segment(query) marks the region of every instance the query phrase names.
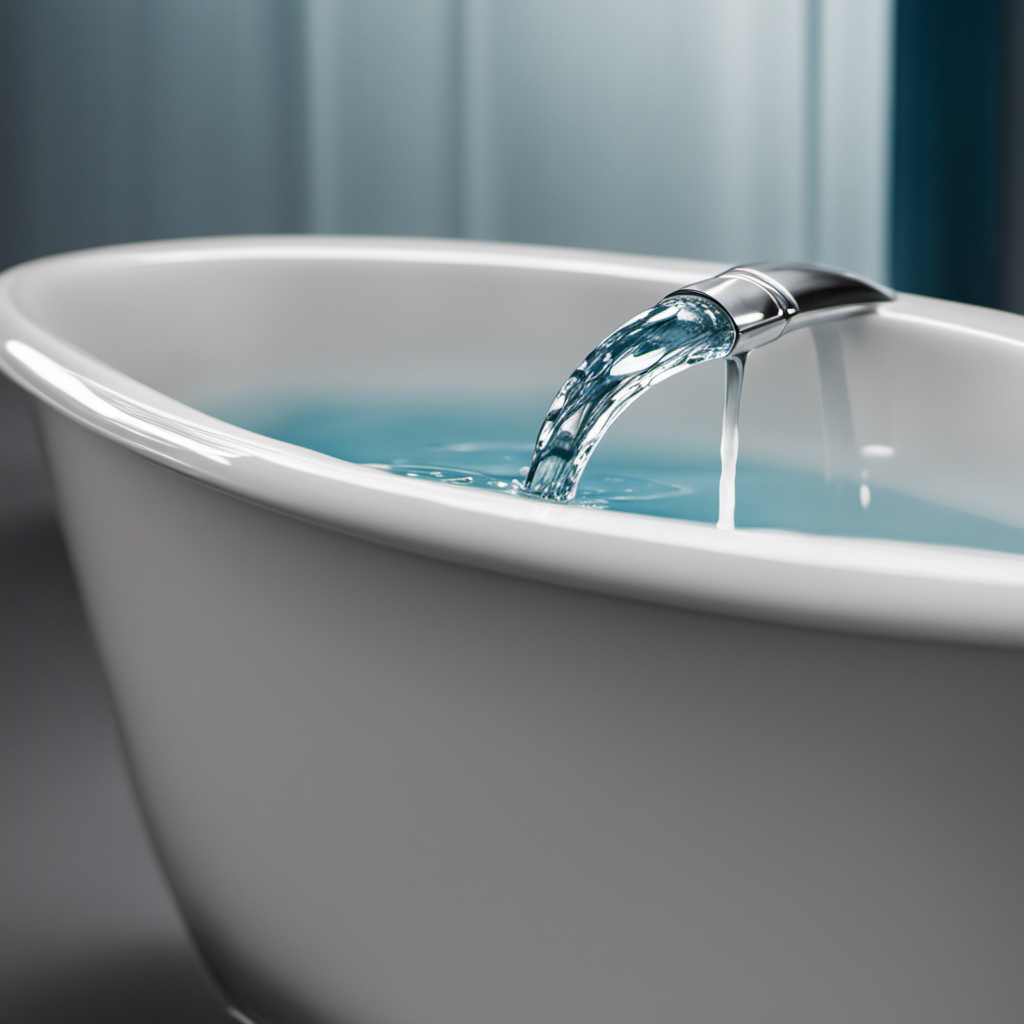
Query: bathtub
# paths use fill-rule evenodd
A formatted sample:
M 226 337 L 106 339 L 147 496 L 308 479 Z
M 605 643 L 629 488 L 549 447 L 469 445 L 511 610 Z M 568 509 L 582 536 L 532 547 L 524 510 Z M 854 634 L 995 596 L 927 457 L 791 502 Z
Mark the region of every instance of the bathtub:
M 402 239 L 283 237 L 180 241 L 108 248 L 38 260 L 0 275 L 0 368 L 31 393 L 82 595 L 109 675 L 138 797 L 163 868 L 196 944 L 238 1018 L 280 1024 L 676 1024 L 680 1022 L 1001 1022 L 1024 1019 L 1024 731 L 1024 556 L 962 548 L 713 526 L 523 500 L 388 474 L 266 438 L 199 411 L 219 390 L 345 386 L 394 394 L 553 394 L 572 366 L 610 330 L 669 290 L 722 269 L 708 263 L 509 245 Z M 1024 524 L 1024 319 L 995 311 L 904 295 L 887 310 L 790 336 L 750 357 L 740 453 L 851 476 L 866 445 L 889 450 L 871 479 L 1017 526 Z M 615 427 L 643 442 L 673 417 L 688 445 L 717 445 L 722 367 L 708 364 L 658 386 Z

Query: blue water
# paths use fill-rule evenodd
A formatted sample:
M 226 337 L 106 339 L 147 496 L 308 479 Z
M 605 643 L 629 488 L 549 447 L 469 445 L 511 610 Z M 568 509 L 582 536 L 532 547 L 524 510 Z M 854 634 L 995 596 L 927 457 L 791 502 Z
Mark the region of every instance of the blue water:
M 621 326 L 590 352 L 557 393 L 541 425 L 525 480 L 525 489 L 538 496 L 558 500 L 572 500 L 585 469 L 597 445 L 617 417 L 646 390 L 667 377 L 707 360 L 726 358 L 733 346 L 737 331 L 730 317 L 716 301 L 694 295 L 670 295 Z
M 510 501 L 544 500 L 522 494 L 522 483 L 534 448 L 535 410 L 521 406 L 502 408 L 492 403 L 421 403 L 360 399 L 323 398 L 263 395 L 234 396 L 219 403 L 205 403 L 206 411 L 255 432 L 353 462 L 377 466 L 386 471 L 454 486 L 477 486 L 508 493 Z M 776 528 L 816 534 L 886 538 L 1024 553 L 1024 531 L 935 504 L 863 483 L 829 484 L 822 475 L 794 471 L 744 460 L 741 451 L 735 475 L 735 528 Z M 717 454 L 682 462 L 602 446 L 590 459 L 573 503 L 628 512 L 715 523 L 719 512 L 720 461 Z

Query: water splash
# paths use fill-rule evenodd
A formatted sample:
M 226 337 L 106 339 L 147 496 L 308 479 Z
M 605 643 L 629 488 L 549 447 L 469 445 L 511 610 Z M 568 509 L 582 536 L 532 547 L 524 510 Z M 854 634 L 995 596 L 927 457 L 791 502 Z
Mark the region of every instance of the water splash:
M 640 502 L 658 502 L 693 493 L 691 486 L 612 473 L 591 474 L 577 493 L 573 504 L 596 508 L 609 508 L 620 505 L 634 509 Z M 409 478 L 431 480 L 457 486 L 491 489 L 532 498 L 536 496 L 525 491 L 520 479 L 509 479 L 497 473 L 470 468 L 455 468 L 430 464 L 395 463 L 364 463 L 372 467 Z M 459 448 L 453 444 L 448 450 Z
M 695 295 L 668 296 L 620 327 L 588 355 L 559 391 L 542 424 L 524 486 L 526 491 L 540 497 L 567 502 L 574 497 L 582 474 L 594 450 L 614 420 L 644 391 L 667 377 L 700 362 L 727 357 L 736 339 L 736 328 L 725 310 L 714 301 Z

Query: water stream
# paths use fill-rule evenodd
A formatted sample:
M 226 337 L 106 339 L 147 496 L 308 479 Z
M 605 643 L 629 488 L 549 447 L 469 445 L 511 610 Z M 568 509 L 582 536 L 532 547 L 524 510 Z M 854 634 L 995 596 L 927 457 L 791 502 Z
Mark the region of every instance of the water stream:
M 719 485 L 719 505 L 717 525 L 719 529 L 735 529 L 736 473 L 739 445 L 739 411 L 746 359 L 746 353 L 728 358 L 726 364 L 726 387 L 720 448 L 721 470 Z
M 721 305 L 696 295 L 669 296 L 621 326 L 592 351 L 562 386 L 542 423 L 524 485 L 528 494 L 565 502 L 575 497 L 581 476 L 596 447 L 615 419 L 639 396 L 656 383 L 697 363 L 728 356 L 737 335 L 732 321 Z M 740 382 L 734 385 L 736 409 L 738 405 Z

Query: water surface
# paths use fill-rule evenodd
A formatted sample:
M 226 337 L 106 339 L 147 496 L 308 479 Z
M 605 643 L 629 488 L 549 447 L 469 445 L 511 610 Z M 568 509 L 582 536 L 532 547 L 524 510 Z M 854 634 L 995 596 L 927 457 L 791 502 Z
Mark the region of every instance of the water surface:
M 386 471 L 450 486 L 479 487 L 508 494 L 509 501 L 544 500 L 520 493 L 534 447 L 535 408 L 471 402 L 414 403 L 404 400 L 261 395 L 205 403 L 206 411 L 258 433 L 356 463 L 372 465 Z M 773 528 L 816 534 L 881 538 L 965 546 L 1024 553 L 1024 531 L 937 504 L 857 481 L 830 484 L 822 473 L 801 472 L 745 460 L 741 451 L 736 471 L 734 518 L 736 528 Z M 717 451 L 702 457 L 654 457 L 617 446 L 601 447 L 592 455 L 572 503 L 627 512 L 711 523 L 719 522 L 720 459 Z

